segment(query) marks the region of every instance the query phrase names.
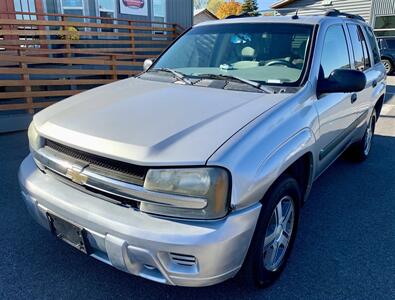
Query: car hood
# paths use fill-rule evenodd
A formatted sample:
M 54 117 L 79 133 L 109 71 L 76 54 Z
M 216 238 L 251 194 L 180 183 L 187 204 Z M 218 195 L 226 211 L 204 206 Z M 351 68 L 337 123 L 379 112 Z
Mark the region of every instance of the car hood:
M 226 90 L 152 81 L 135 78 L 130 78 L 84 92 L 60 102 L 38 113 L 34 119 L 37 129 L 43 137 L 91 153 L 135 164 L 163 166 L 188 165 L 203 165 L 218 148 L 244 126 L 252 120 L 289 96 L 285 94 L 268 94 Z

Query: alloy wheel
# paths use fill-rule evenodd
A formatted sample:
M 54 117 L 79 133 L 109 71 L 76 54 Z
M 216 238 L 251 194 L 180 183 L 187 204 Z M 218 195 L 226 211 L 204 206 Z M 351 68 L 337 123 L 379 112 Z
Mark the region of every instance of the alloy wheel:
M 290 243 L 295 221 L 295 211 L 294 200 L 289 196 L 285 196 L 279 201 L 272 214 L 267 227 L 265 237 L 263 248 L 263 262 L 266 269 L 270 271 L 276 271 L 281 265 Z
M 387 74 L 390 73 L 390 72 L 392 68 L 392 67 L 389 61 L 383 61 L 384 66 L 387 73 Z
M 374 124 L 375 120 L 373 115 L 370 119 L 368 127 L 365 135 L 364 148 L 364 153 L 367 157 L 370 151 L 373 137 L 374 133 Z

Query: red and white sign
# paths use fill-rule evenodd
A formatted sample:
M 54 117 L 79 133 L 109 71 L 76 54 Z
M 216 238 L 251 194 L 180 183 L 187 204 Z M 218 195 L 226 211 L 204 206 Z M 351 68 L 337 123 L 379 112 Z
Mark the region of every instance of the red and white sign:
M 135 15 L 148 16 L 148 0 L 120 0 L 120 13 L 124 14 Z

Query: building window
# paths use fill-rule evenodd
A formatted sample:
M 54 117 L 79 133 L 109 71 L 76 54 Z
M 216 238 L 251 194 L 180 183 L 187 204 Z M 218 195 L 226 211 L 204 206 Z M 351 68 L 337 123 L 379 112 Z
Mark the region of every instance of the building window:
M 61 0 L 61 5 L 62 13 L 64 14 L 75 15 L 79 15 L 83 16 L 84 14 L 84 0 Z
M 37 13 L 35 0 L 13 0 L 14 8 L 15 12 Z M 21 14 L 16 14 L 16 20 L 37 20 L 37 15 Z M 38 39 L 41 37 L 38 35 L 27 34 L 29 35 L 19 35 L 18 39 L 21 41 L 29 41 Z M 19 30 L 30 31 L 34 31 L 38 29 L 37 26 L 27 25 L 21 25 L 17 27 Z M 40 45 L 35 45 L 21 44 L 20 47 L 23 48 L 40 48 Z
M 165 22 L 166 20 L 166 0 L 153 0 L 153 19 L 154 21 Z
M 152 21 L 157 22 L 166 22 L 166 0 L 153 0 L 152 11 Z M 160 39 L 167 39 L 163 36 L 166 35 L 167 31 L 157 30 L 153 31 L 153 34 L 157 35 L 156 36 L 156 37 L 152 39 L 162 40 Z M 159 28 L 157 27 L 165 27 L 165 25 L 163 24 L 158 24 L 154 23 L 153 27 Z
M 377 36 L 395 36 L 395 16 L 391 15 L 393 16 L 377 16 L 375 19 L 374 29 Z
M 36 13 L 36 9 L 35 0 L 14 0 L 14 8 L 16 12 L 25 12 Z M 33 15 L 27 15 L 17 14 L 16 17 L 16 19 L 21 20 L 37 20 L 37 17 Z
M 115 18 L 115 1 L 113 0 L 98 0 L 99 16 L 102 17 L 111 18 Z
M 116 17 L 115 10 L 116 12 L 115 0 L 97 0 L 98 14 L 100 17 L 107 18 L 112 18 L 112 19 Z M 113 24 L 113 20 L 102 19 L 100 20 L 102 24 Z M 99 31 L 106 32 L 114 32 L 114 28 L 101 28 L 101 30 Z

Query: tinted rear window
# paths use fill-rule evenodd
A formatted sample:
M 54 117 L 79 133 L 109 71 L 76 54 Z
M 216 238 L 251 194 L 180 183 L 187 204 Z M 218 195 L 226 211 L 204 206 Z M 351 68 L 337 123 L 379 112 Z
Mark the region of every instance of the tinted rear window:
M 380 53 L 378 47 L 377 41 L 372 29 L 369 27 L 365 27 L 365 30 L 367 34 L 369 44 L 370 44 L 373 54 L 374 64 L 380 63 L 381 62 L 381 58 Z

